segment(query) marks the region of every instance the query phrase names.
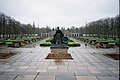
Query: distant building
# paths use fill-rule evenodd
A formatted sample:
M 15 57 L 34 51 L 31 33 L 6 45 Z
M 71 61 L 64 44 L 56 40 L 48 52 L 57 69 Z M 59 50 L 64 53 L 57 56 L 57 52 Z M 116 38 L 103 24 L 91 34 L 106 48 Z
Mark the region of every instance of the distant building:
M 41 33 L 40 36 L 43 37 L 49 37 L 49 33 Z
M 79 37 L 79 33 L 71 33 L 71 37 Z

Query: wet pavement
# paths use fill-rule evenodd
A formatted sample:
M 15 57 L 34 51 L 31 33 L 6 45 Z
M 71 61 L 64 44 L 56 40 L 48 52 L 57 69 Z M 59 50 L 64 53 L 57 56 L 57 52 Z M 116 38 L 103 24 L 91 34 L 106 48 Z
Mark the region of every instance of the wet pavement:
M 92 48 L 89 46 L 85 46 L 85 44 L 81 42 L 80 41 L 81 46 L 79 47 L 70 47 L 68 51 L 71 55 L 73 59 L 73 60 L 62 59 L 60 64 L 56 63 L 54 59 L 45 59 L 50 52 L 50 48 L 48 47 L 39 47 L 39 43 L 33 45 L 35 46 L 31 47 L 33 46 L 26 48 L 17 48 L 11 50 L 18 52 L 17 53 L 17 55 L 10 57 L 12 58 L 4 59 L 0 59 L 0 80 L 119 80 L 119 62 L 120 61 L 111 59 L 103 55 L 103 54 L 108 53 L 118 53 L 119 51 L 119 49 L 98 49 Z

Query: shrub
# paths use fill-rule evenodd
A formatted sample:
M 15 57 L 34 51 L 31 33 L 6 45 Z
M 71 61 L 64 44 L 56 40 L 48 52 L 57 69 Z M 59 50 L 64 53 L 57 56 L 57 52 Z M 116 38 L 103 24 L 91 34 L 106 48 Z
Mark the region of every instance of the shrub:
M 47 42 L 51 42 L 52 39 L 48 39 L 48 40 L 45 41 Z
M 75 42 L 73 40 L 69 39 L 68 42 Z
M 49 42 L 44 42 L 46 43 L 41 43 L 40 46 L 51 46 L 51 43 Z
M 68 45 L 70 47 L 79 47 L 81 45 L 78 43 L 72 42 L 68 42 L 67 46 Z
M 13 42 L 6 42 L 6 44 L 13 44 Z
M 13 42 L 14 43 L 23 42 L 25 40 L 8 40 L 5 42 Z
M 0 44 L 5 44 L 5 42 L 0 42 Z

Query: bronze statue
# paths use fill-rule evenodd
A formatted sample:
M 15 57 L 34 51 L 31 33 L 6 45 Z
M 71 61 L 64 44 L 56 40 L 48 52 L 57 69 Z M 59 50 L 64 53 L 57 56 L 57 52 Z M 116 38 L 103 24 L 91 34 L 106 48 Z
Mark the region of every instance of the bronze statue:
M 50 42 L 53 44 L 62 44 L 66 41 L 62 41 L 66 39 L 64 39 L 64 34 L 62 32 L 59 28 L 60 27 L 57 27 L 57 31 L 56 32 L 53 36 L 53 40 Z M 66 43 L 65 42 L 65 44 L 66 44 Z

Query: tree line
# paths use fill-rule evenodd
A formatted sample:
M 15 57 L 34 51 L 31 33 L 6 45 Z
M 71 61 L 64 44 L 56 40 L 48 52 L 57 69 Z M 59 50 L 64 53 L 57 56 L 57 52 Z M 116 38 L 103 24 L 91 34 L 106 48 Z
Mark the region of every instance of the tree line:
M 90 23 L 86 23 L 86 25 L 78 28 L 74 26 L 71 26 L 73 27 L 66 29 L 69 30 L 71 32 L 77 32 L 82 36 L 84 34 L 86 34 L 90 36 L 94 36 L 106 38 L 111 38 L 109 37 L 114 38 L 118 38 L 120 35 L 119 30 L 120 32 L 120 21 L 119 23 L 120 19 L 120 17 L 118 14 L 117 16 L 110 18 L 98 19 L 100 20 L 89 22 Z
M 35 34 L 38 34 L 44 32 L 50 32 L 51 30 L 48 26 L 45 28 L 39 28 L 39 24 L 36 28 L 34 21 L 32 25 L 30 24 L 23 24 L 18 21 L 15 20 L 15 19 L 8 16 L 3 13 L 0 12 L 0 38 L 9 38 L 15 36 L 13 37 L 26 36 L 35 36 Z
M 88 23 L 87 22 L 85 26 L 82 26 L 78 28 L 74 26 L 70 27 L 72 28 L 67 28 L 67 31 L 74 33 L 78 33 L 82 36 L 84 34 L 88 34 L 90 36 L 95 36 L 107 38 L 110 37 L 115 38 L 119 37 L 120 33 L 119 32 L 120 28 L 119 27 L 120 23 L 119 21 L 120 17 L 118 14 L 117 16 L 110 18 L 98 19 L 100 20 L 94 21 Z M 32 25 L 30 24 L 23 24 L 8 16 L 3 13 L 0 12 L 0 38 L 8 38 L 12 36 L 18 37 L 19 36 L 34 36 L 36 34 L 45 33 L 45 32 L 47 33 L 52 31 L 52 30 L 56 30 L 56 28 L 54 29 L 54 28 L 52 29 L 48 26 L 40 28 L 39 29 L 39 24 L 36 28 L 34 21 Z M 63 28 L 62 26 L 61 30 L 64 31 L 66 31 L 64 26 Z

